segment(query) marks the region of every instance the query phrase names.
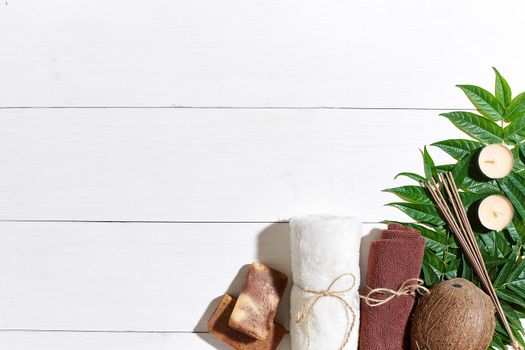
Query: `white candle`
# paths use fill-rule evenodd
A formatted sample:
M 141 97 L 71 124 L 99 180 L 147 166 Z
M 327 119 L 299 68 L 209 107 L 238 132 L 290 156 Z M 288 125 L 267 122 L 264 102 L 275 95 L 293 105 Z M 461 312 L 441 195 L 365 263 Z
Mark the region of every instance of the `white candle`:
M 498 231 L 504 229 L 512 220 L 514 213 L 514 208 L 509 199 L 501 195 L 491 195 L 482 200 L 478 209 L 478 216 L 480 221 L 483 226 L 489 229 Z
M 507 176 L 512 170 L 514 163 L 514 157 L 508 147 L 502 144 L 491 144 L 482 149 L 479 155 L 478 162 L 481 172 L 486 176 L 493 179 L 498 179 Z

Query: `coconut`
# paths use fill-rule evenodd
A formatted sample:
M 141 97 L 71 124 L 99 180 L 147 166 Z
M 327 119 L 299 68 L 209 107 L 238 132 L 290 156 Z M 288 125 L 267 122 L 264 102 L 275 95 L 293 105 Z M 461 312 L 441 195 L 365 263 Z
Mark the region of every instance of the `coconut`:
M 417 305 L 411 327 L 411 342 L 413 350 L 486 350 L 490 345 L 495 328 L 495 307 L 489 296 L 472 283 L 464 279 L 458 278 L 439 283 L 431 289 L 430 294 L 423 296 Z

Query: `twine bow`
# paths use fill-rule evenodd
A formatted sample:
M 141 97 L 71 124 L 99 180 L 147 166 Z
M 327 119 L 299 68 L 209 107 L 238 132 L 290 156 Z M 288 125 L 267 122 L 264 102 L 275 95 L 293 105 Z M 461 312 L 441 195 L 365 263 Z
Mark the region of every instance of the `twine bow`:
M 401 286 L 400 286 L 398 290 L 394 290 L 386 288 L 378 288 L 370 290 L 366 296 L 360 296 L 360 298 L 364 300 L 368 306 L 372 307 L 376 307 L 385 304 L 389 302 L 393 299 L 402 296 L 407 295 L 416 296 L 417 293 L 424 295 L 431 293 L 427 288 L 424 287 L 424 281 L 417 278 L 406 280 Z M 377 295 L 386 295 L 386 298 L 379 299 L 372 296 Z
M 351 291 L 354 287 L 356 283 L 356 279 L 354 275 L 350 273 L 346 273 L 339 276 L 332 281 L 326 290 L 317 291 L 313 290 L 308 290 L 296 285 L 298 287 L 302 290 L 307 293 L 313 294 L 314 295 L 307 300 L 298 313 L 295 321 L 297 325 L 305 322 L 306 335 L 308 347 L 310 346 L 309 321 L 308 321 L 311 314 L 316 303 L 323 298 L 328 297 L 334 298 L 340 302 L 344 308 L 347 318 L 347 325 L 344 338 L 338 350 L 343 350 L 350 338 L 352 330 L 353 330 L 356 318 L 356 314 L 352 306 L 344 299 L 344 294 Z M 342 290 L 331 290 L 337 282 L 344 277 L 352 277 L 352 282 L 350 287 Z

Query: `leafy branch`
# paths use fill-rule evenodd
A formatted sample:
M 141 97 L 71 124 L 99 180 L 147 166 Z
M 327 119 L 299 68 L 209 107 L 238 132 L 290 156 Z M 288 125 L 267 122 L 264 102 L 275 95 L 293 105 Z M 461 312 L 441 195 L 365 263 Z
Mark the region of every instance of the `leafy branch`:
M 521 345 L 525 347 L 524 330 L 519 319 L 525 318 L 525 261 L 523 257 L 525 240 L 525 92 L 513 98 L 511 89 L 505 78 L 494 68 L 496 76 L 494 94 L 480 87 L 472 85 L 458 85 L 474 106 L 477 112 L 457 111 L 440 114 L 471 138 L 463 139 L 451 139 L 436 142 L 430 145 L 437 148 L 451 156 L 456 163 L 436 165 L 427 148 L 422 149 L 424 175 L 407 172 L 400 173 L 396 177 L 406 177 L 418 183 L 435 178 L 439 172 L 451 171 L 458 186 L 466 211 L 476 202 L 492 194 L 503 194 L 514 204 L 516 214 L 511 224 L 501 231 L 476 232 L 476 238 L 481 249 L 486 266 L 513 332 Z M 427 285 L 431 286 L 443 280 L 461 277 L 480 285 L 466 259 L 457 245 L 454 238 L 426 189 L 417 184 L 392 188 L 384 190 L 398 196 L 402 200 L 386 204 L 400 210 L 416 222 L 410 223 L 402 223 L 421 231 L 426 240 L 426 245 L 422 271 L 422 275 Z M 505 144 L 511 149 L 515 159 L 515 165 L 510 175 L 503 179 L 493 180 L 481 179 L 475 175 L 474 166 L 476 155 L 484 146 L 496 143 Z M 491 348 L 504 350 L 504 345 L 509 343 L 508 336 L 498 320 Z

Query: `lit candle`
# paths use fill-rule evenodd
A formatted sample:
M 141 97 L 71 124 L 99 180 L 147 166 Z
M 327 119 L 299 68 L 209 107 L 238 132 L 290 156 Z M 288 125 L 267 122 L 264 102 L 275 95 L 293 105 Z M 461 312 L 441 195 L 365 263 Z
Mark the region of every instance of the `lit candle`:
M 511 173 L 514 163 L 514 157 L 508 147 L 502 144 L 491 144 L 482 149 L 479 155 L 478 162 L 481 172 L 486 176 L 493 179 L 503 178 Z
M 514 208 L 509 199 L 501 195 L 491 195 L 482 200 L 478 209 L 478 216 L 480 221 L 483 226 L 489 229 L 498 231 L 504 229 L 512 220 L 514 213 Z

